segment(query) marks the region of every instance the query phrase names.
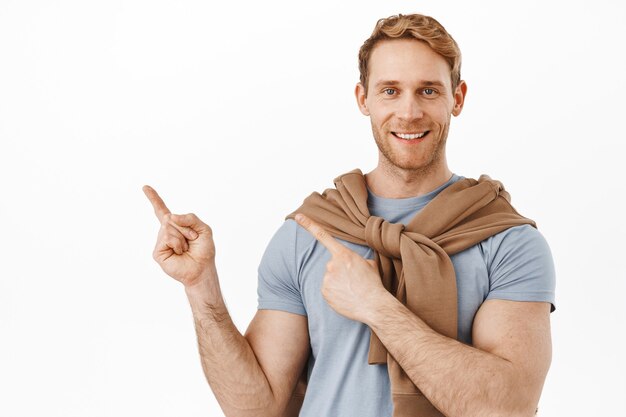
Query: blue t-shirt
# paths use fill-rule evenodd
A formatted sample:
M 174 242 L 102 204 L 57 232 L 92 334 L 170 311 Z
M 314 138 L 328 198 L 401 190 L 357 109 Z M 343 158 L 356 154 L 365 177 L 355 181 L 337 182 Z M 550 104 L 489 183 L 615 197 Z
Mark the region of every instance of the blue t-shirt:
M 279 229 L 269 243 L 259 266 L 258 297 L 258 308 L 284 311 L 307 316 L 312 353 L 308 365 L 308 386 L 300 417 L 337 416 L 371 417 L 392 416 L 392 405 L 387 365 L 369 365 L 367 359 L 369 348 L 370 330 L 365 324 L 345 318 L 334 311 L 326 302 L 321 293 L 321 285 L 330 253 L 314 237 L 292 220 L 287 220 Z M 555 307 L 555 275 L 551 253 L 543 236 L 529 224 L 508 229 L 450 257 L 456 273 L 458 305 L 458 333 L 460 341 L 471 345 L 473 319 L 481 304 L 488 299 L 550 302 Z M 390 222 L 408 224 L 414 215 L 446 187 L 462 178 L 455 174 L 448 182 L 430 193 L 418 197 L 398 199 L 383 198 L 368 192 L 368 207 L 371 215 L 379 216 Z M 345 245 L 366 258 L 373 258 L 373 252 L 369 247 L 341 241 Z

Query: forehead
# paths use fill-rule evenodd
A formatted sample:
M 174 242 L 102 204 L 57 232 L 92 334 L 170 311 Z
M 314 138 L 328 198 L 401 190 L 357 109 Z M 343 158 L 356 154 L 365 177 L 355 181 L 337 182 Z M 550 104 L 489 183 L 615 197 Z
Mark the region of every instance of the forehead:
M 451 70 L 446 60 L 440 55 L 434 51 L 424 42 L 412 39 L 396 39 L 382 41 L 376 44 L 371 53 L 368 65 L 369 73 L 369 84 L 387 80 L 396 80 L 403 83 L 411 84 L 426 81 L 439 82 L 450 88 L 451 83 Z

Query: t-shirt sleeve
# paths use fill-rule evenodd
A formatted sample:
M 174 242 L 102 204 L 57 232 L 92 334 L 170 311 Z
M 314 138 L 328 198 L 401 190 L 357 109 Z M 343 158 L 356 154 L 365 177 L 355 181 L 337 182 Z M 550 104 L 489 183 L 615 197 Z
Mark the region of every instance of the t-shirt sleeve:
M 490 258 L 488 265 L 490 284 L 490 289 L 487 299 L 502 299 L 516 301 L 541 301 L 551 303 L 551 311 L 555 311 L 555 272 L 553 260 L 549 247 L 545 239 L 538 230 L 528 224 L 511 228 L 491 238 L 490 245 Z
M 279 310 L 307 316 L 302 299 L 296 265 L 297 261 L 296 252 L 296 229 L 297 225 L 294 221 L 286 220 L 274 235 L 267 246 L 258 268 L 258 309 Z

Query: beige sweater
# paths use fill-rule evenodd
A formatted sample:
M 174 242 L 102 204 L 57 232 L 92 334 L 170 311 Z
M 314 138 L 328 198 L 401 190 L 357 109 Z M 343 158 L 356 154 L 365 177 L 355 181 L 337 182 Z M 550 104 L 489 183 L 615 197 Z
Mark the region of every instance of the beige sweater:
M 293 219 L 296 213 L 303 213 L 319 223 L 333 236 L 356 244 L 369 246 L 374 250 L 383 286 L 434 330 L 448 337 L 457 339 L 457 293 L 455 273 L 449 256 L 468 248 L 510 227 L 526 224 L 535 226 L 534 222 L 519 215 L 510 204 L 510 197 L 501 183 L 483 175 L 478 180 L 462 179 L 445 188 L 414 217 L 408 225 L 390 223 L 379 217 L 369 215 L 367 204 L 367 191 L 365 179 L 361 171 L 357 169 L 337 177 L 334 182 L 337 189 L 327 189 L 322 194 L 314 193 L 305 199 L 301 207 L 286 217 Z M 372 332 L 368 359 L 370 364 L 388 363 L 395 417 L 438 417 L 443 416 L 419 390 Z M 302 396 L 302 380 L 294 396 Z

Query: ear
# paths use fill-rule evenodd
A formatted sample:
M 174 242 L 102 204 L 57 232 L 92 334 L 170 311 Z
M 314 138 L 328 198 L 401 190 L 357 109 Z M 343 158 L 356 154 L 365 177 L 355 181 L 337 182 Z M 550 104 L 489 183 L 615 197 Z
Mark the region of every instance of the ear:
M 366 116 L 370 115 L 366 102 L 366 95 L 364 86 L 359 82 L 356 86 L 355 89 L 355 95 L 357 102 L 357 104 L 361 113 Z
M 467 85 L 465 81 L 461 80 L 459 84 L 456 88 L 454 94 L 454 106 L 452 112 L 453 115 L 456 116 L 460 115 L 463 107 L 467 91 Z

